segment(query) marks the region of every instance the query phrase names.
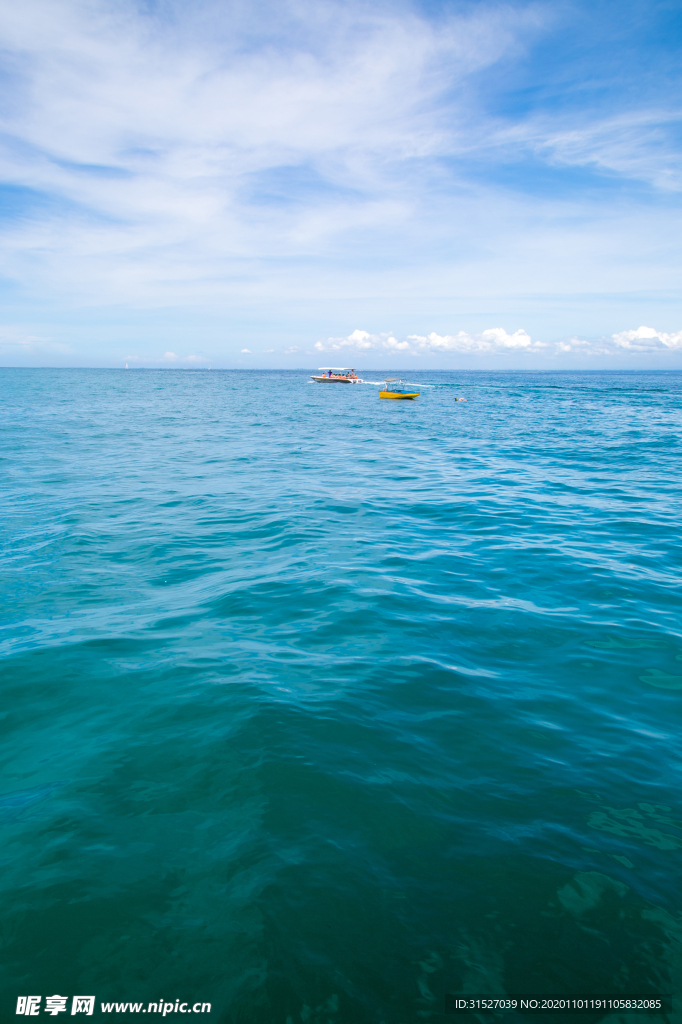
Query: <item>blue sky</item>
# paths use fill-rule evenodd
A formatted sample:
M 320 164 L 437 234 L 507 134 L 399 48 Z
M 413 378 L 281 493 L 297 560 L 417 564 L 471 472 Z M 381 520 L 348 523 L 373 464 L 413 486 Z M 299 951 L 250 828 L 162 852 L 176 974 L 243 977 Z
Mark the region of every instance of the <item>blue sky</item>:
M 23 0 L 0 11 L 0 297 L 0 364 L 14 365 L 165 366 L 314 366 L 331 361 L 371 367 L 593 368 L 682 368 L 682 60 L 682 8 L 678 2 L 391 2 L 164 0 Z

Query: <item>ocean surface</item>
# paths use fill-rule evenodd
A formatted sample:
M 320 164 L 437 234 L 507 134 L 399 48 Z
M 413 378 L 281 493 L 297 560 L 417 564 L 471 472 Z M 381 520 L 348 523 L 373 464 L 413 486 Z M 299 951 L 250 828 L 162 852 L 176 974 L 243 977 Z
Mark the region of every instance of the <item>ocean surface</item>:
M 73 995 L 94 995 L 98 1019 L 151 1020 L 139 1012 L 102 1012 L 105 1001 L 167 1004 L 212 1004 L 200 1020 L 241 1024 L 402 1024 L 443 1020 L 445 993 L 576 995 L 679 993 L 682 987 L 682 820 L 679 753 L 682 730 L 681 457 L 682 373 L 409 373 L 424 385 L 416 402 L 382 402 L 376 386 L 312 385 L 307 372 L 2 369 L 0 373 L 1 580 L 1 1020 L 14 1020 L 18 996 L 41 995 L 41 1019 L 70 1020 Z M 47 1016 L 45 998 L 69 997 L 64 1014 Z

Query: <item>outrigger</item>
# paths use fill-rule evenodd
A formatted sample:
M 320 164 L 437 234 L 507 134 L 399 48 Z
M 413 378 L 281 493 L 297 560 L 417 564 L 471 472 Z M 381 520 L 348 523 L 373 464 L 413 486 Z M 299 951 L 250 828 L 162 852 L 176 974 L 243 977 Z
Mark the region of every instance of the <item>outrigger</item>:
M 379 393 L 380 399 L 413 399 L 419 396 L 421 392 L 408 392 L 402 380 L 398 378 L 385 379 L 385 387 Z
M 355 369 L 351 368 L 327 367 L 319 368 L 322 375 L 312 375 L 311 379 L 316 382 L 353 383 L 363 383 L 362 379 L 357 377 Z

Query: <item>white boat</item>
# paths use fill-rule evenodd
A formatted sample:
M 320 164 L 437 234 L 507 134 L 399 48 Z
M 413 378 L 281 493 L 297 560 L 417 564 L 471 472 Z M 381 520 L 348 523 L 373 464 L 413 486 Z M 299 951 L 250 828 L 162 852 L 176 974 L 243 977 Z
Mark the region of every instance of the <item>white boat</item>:
M 316 382 L 337 383 L 361 383 L 364 381 L 356 375 L 355 369 L 351 368 L 326 367 L 319 368 L 321 375 L 312 375 L 311 379 Z

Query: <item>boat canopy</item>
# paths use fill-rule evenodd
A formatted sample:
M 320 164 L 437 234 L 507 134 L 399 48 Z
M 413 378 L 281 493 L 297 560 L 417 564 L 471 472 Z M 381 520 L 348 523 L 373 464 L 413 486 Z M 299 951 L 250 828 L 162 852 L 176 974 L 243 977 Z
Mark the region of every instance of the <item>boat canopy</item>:
M 354 372 L 354 368 L 338 367 L 319 367 L 318 370 L 323 371 L 332 371 L 340 373 Z

